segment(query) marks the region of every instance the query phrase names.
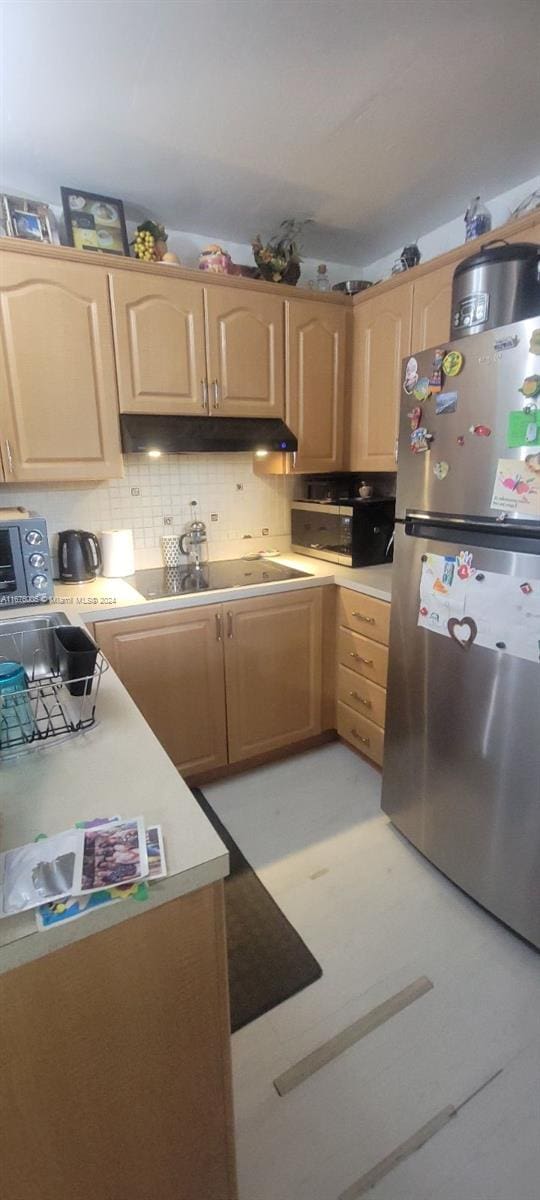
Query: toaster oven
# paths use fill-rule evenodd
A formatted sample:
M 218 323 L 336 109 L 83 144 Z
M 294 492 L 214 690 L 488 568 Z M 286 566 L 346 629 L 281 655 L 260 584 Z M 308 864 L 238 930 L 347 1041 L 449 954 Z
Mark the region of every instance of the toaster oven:
M 16 510 L 0 510 L 0 541 L 0 605 L 18 605 L 50 601 L 53 589 L 52 568 L 45 519 Z

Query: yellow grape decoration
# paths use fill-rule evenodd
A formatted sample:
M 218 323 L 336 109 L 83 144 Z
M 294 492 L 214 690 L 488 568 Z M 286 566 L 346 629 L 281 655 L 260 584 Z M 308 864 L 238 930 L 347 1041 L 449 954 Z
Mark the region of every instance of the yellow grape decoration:
M 132 243 L 135 257 L 141 261 L 161 261 L 167 245 L 167 235 L 163 226 L 151 221 L 146 221 L 138 226 L 137 231 Z

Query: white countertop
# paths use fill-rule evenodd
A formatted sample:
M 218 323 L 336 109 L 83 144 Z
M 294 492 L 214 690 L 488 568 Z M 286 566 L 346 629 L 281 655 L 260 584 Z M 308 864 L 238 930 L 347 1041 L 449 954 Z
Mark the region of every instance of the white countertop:
M 0 849 L 5 850 L 31 841 L 40 833 L 50 835 L 73 826 L 75 821 L 116 814 L 126 817 L 143 816 L 147 825 L 162 824 L 168 876 L 151 884 L 149 901 L 141 904 L 129 899 L 44 931 L 37 930 L 33 911 L 0 920 L 0 972 L 18 966 L 224 877 L 229 869 L 228 853 L 187 787 L 114 672 L 110 668 L 102 678 L 99 696 L 98 722 L 93 729 L 72 739 L 0 764 Z M 309 572 L 310 577 L 147 602 L 127 581 L 101 578 L 84 585 L 57 584 L 50 611 L 62 610 L 74 624 L 256 596 L 336 583 L 388 601 L 391 596 L 391 566 L 356 569 L 339 568 L 319 560 L 292 554 L 272 560 Z M 0 620 L 37 613 L 34 606 L 16 610 L 0 609 Z
M 146 600 L 128 579 L 106 579 L 101 577 L 87 583 L 76 585 L 56 584 L 52 607 L 63 608 L 68 616 L 80 613 L 84 621 L 89 622 L 218 603 L 315 586 L 338 584 L 389 602 L 391 598 L 392 564 L 354 569 L 335 565 L 326 561 L 292 553 L 271 558 L 269 561 L 307 572 L 309 577 L 230 588 L 215 589 L 155 600 Z

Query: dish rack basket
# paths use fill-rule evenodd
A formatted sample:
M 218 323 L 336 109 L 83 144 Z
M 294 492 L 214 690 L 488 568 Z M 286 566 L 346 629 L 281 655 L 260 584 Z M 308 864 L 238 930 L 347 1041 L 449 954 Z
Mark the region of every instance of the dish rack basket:
M 74 676 L 71 670 L 66 670 L 65 659 L 56 640 L 56 630 L 73 626 L 3 632 L 0 625 L 0 662 L 19 663 L 25 672 L 25 685 L 6 691 L 0 690 L 0 762 L 41 748 L 53 742 L 71 738 L 95 726 L 101 678 L 110 665 L 96 646 L 94 669 L 88 674 Z

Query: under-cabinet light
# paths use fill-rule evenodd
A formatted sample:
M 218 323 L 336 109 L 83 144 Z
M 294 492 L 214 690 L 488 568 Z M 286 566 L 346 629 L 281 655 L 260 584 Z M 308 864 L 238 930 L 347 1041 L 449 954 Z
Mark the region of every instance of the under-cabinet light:
M 155 458 L 159 458 L 161 455 L 161 450 L 157 449 L 152 449 L 147 452 L 148 456 L 148 457 Z
M 267 456 L 268 456 L 269 451 L 266 449 L 256 449 L 255 452 L 255 457 L 259 458 L 263 458 Z

